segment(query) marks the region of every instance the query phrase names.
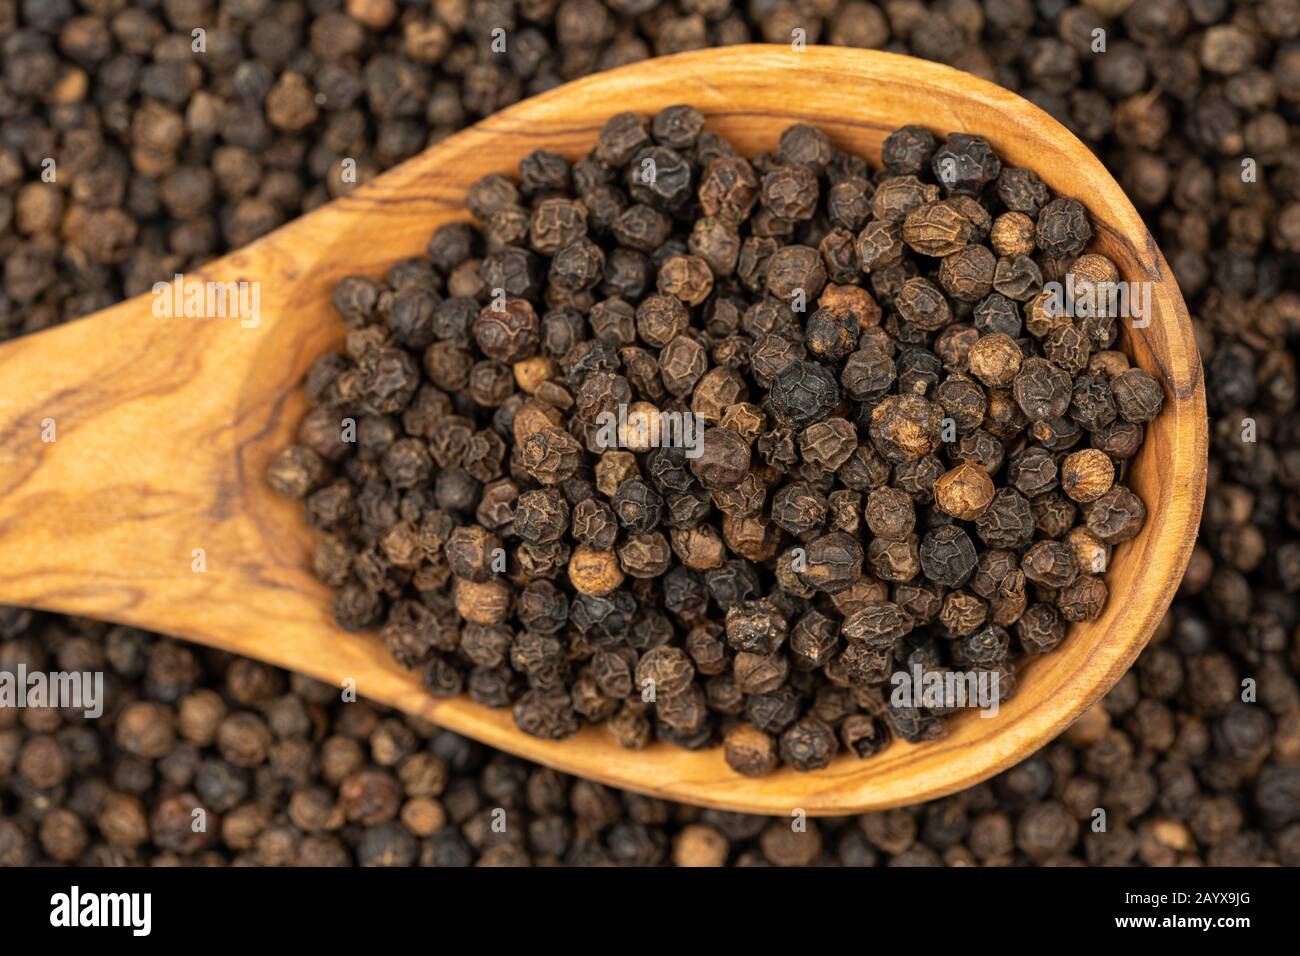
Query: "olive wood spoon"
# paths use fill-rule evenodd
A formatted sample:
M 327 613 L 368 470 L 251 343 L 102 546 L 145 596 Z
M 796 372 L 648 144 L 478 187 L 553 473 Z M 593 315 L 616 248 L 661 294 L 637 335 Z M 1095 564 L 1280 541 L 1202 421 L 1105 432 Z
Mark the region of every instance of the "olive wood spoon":
M 615 786 L 678 801 L 751 812 L 845 814 L 930 799 L 968 787 L 1021 760 L 1065 729 L 1116 682 L 1151 636 L 1174 595 L 1194 543 L 1206 480 L 1206 406 L 1190 320 L 1170 271 L 1138 214 L 1098 160 L 1069 132 L 1027 101 L 976 77 L 940 65 L 891 54 L 845 49 L 738 46 L 653 59 L 573 82 L 497 113 L 338 199 L 188 276 L 203 281 L 259 280 L 261 323 L 246 328 L 236 319 L 155 318 L 150 294 L 0 347 L 0 602 L 104 619 L 177 636 L 298 671 L 337 686 L 351 679 L 360 694 L 539 763 Z M 1099 621 L 1073 626 L 1062 647 L 1021 667 L 1018 692 L 993 720 L 960 714 L 946 739 L 917 746 L 899 742 L 867 761 L 842 754 L 825 770 L 744 778 L 727 768 L 720 747 L 693 752 L 660 743 L 639 751 L 623 749 L 598 725 L 560 743 L 534 739 L 517 730 L 509 710 L 491 710 L 463 698 L 436 701 L 391 660 L 376 636 L 344 634 L 331 620 L 331 591 L 310 572 L 312 542 L 300 504 L 279 499 L 263 480 L 268 459 L 293 438 L 307 406 L 301 386 L 306 368 L 344 334 L 330 303 L 333 286 L 347 274 L 383 275 L 398 258 L 420 255 L 436 225 L 463 218 L 466 187 L 489 172 L 513 173 L 523 156 L 539 146 L 576 159 L 592 146 L 605 119 L 622 109 L 647 114 L 680 102 L 699 107 L 713 128 L 747 155 L 775 148 L 780 132 L 795 121 L 816 124 L 844 149 L 878 160 L 883 137 L 904 123 L 983 135 L 1007 163 L 1034 168 L 1056 193 L 1076 197 L 1090 209 L 1096 234 L 1091 249 L 1115 260 L 1124 279 L 1152 282 L 1154 321 L 1139 331 L 1124 323 L 1124 348 L 1165 385 L 1166 401 L 1127 477 L 1149 510 L 1139 537 L 1117 548 L 1107 575 L 1111 598 Z M 196 549 L 202 549 L 206 570 L 196 572 Z

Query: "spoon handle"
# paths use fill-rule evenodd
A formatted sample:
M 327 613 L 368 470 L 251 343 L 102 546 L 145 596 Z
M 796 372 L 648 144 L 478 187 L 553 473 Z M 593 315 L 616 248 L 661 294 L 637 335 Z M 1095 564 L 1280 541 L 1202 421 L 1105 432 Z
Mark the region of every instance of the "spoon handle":
M 329 606 L 326 594 L 305 569 L 308 537 L 299 506 L 270 496 L 262 479 L 270 456 L 292 439 L 305 407 L 299 384 L 311 363 L 344 335 L 330 302 L 335 283 L 349 273 L 381 274 L 396 260 L 422 251 L 435 224 L 454 216 L 458 203 L 443 176 L 420 164 L 408 163 L 195 272 L 155 285 L 153 291 L 66 325 L 0 345 L 0 601 L 127 622 L 214 643 L 226 641 L 230 628 L 211 629 L 237 606 L 252 612 L 254 622 Z M 286 589 L 310 597 L 303 606 L 285 610 Z
M 255 370 L 282 379 L 277 387 L 247 388 L 254 363 L 278 333 L 267 313 L 281 309 L 273 282 L 248 279 L 262 286 L 261 321 L 157 315 L 171 308 L 167 291 L 136 297 L 89 318 L 0 346 L 0 600 L 176 631 L 190 618 L 206 616 L 211 601 L 243 603 L 262 592 L 255 582 L 300 549 L 287 514 L 262 518 L 244 513 L 251 450 L 277 416 L 296 421 L 297 410 L 275 406 L 270 397 L 286 392 L 285 405 L 295 400 L 290 388 L 301 361 Z M 192 285 L 225 275 L 230 259 L 185 280 Z M 306 354 L 325 345 L 317 340 L 300 345 Z

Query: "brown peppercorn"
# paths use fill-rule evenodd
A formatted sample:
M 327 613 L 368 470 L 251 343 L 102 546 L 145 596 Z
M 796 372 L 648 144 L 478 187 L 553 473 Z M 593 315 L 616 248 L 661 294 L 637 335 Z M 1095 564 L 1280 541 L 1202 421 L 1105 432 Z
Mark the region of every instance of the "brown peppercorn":
M 521 461 L 528 474 L 544 485 L 558 485 L 573 475 L 579 464 L 580 447 L 575 439 L 566 432 L 558 428 L 551 427 L 538 429 L 525 437 L 521 447 Z
M 832 312 L 846 314 L 852 317 L 862 332 L 879 326 L 882 316 L 882 309 L 867 290 L 857 286 L 829 284 L 825 287 L 817 301 L 818 307 Z
M 138 846 L 149 839 L 149 826 L 142 802 L 135 796 L 119 793 L 109 793 L 103 799 L 96 817 L 96 824 L 102 836 L 112 846 L 131 847 Z
M 743 401 L 747 394 L 747 387 L 743 378 L 734 369 L 718 367 L 711 370 L 702 377 L 695 388 L 691 402 L 691 410 L 709 423 L 719 423 L 725 411 Z M 755 438 L 760 427 L 747 437 L 741 430 L 733 428 L 734 432 L 747 440 Z M 658 410 L 654 409 L 655 418 L 650 420 L 651 424 L 658 428 Z M 647 450 L 652 445 L 648 444 L 642 450 Z
M 662 534 L 657 531 L 646 534 L 631 534 L 617 549 L 620 565 L 630 577 L 643 579 L 654 579 L 660 577 L 669 570 L 672 552 Z
M 48 790 L 60 786 L 66 779 L 70 769 L 67 755 L 57 738 L 43 734 L 36 734 L 29 739 L 18 756 L 16 771 L 37 790 Z M 140 745 L 138 734 L 143 728 L 137 726 L 135 733 L 126 739 Z M 168 717 L 164 729 L 170 746 L 170 721 Z M 132 721 L 138 725 L 143 713 L 137 709 Z M 119 731 L 119 740 L 124 735 Z M 138 707 L 151 705 L 133 705 Z
M 608 551 L 613 545 L 618 532 L 618 526 L 616 518 L 608 504 L 594 498 L 588 498 L 579 502 L 573 507 L 571 525 L 574 538 L 598 551 Z
M 532 305 L 527 299 L 506 296 L 483 307 L 474 323 L 473 330 L 475 340 L 482 353 L 489 358 L 508 365 L 531 358 L 540 344 L 539 322 Z
M 686 826 L 674 837 L 672 851 L 673 864 L 680 867 L 719 867 L 725 865 L 729 854 L 729 846 L 727 838 L 715 828 L 702 824 L 694 823 Z
M 128 753 L 149 759 L 157 759 L 170 752 L 174 744 L 175 734 L 172 711 L 165 704 L 142 701 L 129 705 L 118 718 L 116 728 L 116 743 Z
M 511 608 L 512 598 L 509 585 L 500 579 L 495 578 L 480 582 L 464 579 L 457 579 L 454 589 L 454 598 L 457 612 L 467 621 L 482 624 L 499 624 L 507 619 Z
M 42 848 L 48 856 L 56 862 L 67 863 L 75 863 L 81 856 L 89 842 L 89 838 L 82 820 L 72 811 L 57 807 L 48 811 L 40 821 L 39 837 Z
M 288 813 L 293 824 L 305 832 L 315 832 L 330 829 L 335 829 L 343 823 L 343 815 L 332 792 L 322 787 L 313 788 L 295 791 L 289 800 Z M 230 824 L 229 815 L 224 822 Z
M 707 299 L 713 288 L 713 272 L 703 258 L 692 256 L 672 256 L 660 268 L 657 279 L 658 288 L 660 292 L 674 297 L 689 306 L 698 306 Z
M 1131 367 L 1128 357 L 1124 353 L 1113 350 L 1104 350 L 1092 354 L 1089 360 L 1088 371 L 1102 373 L 1109 379 Z
M 1146 511 L 1144 504 L 1131 490 L 1119 485 L 1114 486 L 1084 508 L 1085 519 L 1087 530 L 1104 543 L 1112 545 L 1129 540 L 1136 536 L 1145 521 Z
M 487 581 L 495 571 L 502 571 L 505 567 L 493 567 L 498 555 L 503 555 L 501 539 L 480 526 L 471 525 L 455 528 L 445 544 L 445 556 L 451 571 L 459 578 L 479 583 Z
M 806 311 L 809 303 L 813 301 L 820 295 L 827 278 L 823 261 L 819 252 L 811 247 L 799 245 L 787 245 L 777 250 L 769 260 L 767 276 L 767 290 L 773 297 L 800 311 Z
M 1070 498 L 1079 502 L 1093 502 L 1107 492 L 1114 483 L 1115 473 L 1114 465 L 1108 455 L 1098 449 L 1083 449 L 1066 457 L 1061 467 L 1061 487 Z
M 914 176 L 905 175 L 887 178 L 879 183 L 871 199 L 871 211 L 876 219 L 894 222 L 902 222 L 910 212 L 922 206 L 937 202 L 940 197 L 939 188 L 932 184 L 923 183 Z
M 1068 410 L 1072 396 L 1072 382 L 1068 373 L 1045 359 L 1032 357 L 1025 360 L 1014 381 L 1012 390 L 1016 403 L 1029 421 L 1036 422 L 1059 418 Z
M 1061 615 L 1067 621 L 1075 622 L 1095 620 L 1101 615 L 1108 597 L 1108 590 L 1105 584 L 1100 578 L 1081 573 L 1072 583 L 1062 588 L 1058 594 L 1057 605 Z
M 776 743 L 770 735 L 747 723 L 740 723 L 732 727 L 726 734 L 723 741 L 724 757 L 729 767 L 739 773 L 752 777 L 763 776 L 773 771 L 777 767 L 778 756 Z
M 1061 542 L 1048 540 L 1035 542 L 1026 552 L 1021 562 L 1021 569 L 1030 581 L 1041 586 L 1053 588 L 1062 588 L 1073 582 L 1078 572 L 1072 548 Z
M 664 387 L 672 394 L 678 396 L 687 396 L 708 369 L 708 357 L 705 349 L 694 337 L 681 333 L 671 340 L 662 350 L 659 356 L 660 373 Z
M 847 419 L 832 417 L 809 426 L 799 437 L 799 450 L 804 461 L 831 472 L 839 468 L 858 447 L 858 437 L 856 428 Z
M 221 832 L 222 840 L 226 847 L 236 851 L 252 850 L 257 846 L 259 839 L 271 823 L 271 813 L 264 805 L 250 803 L 238 806 L 223 816 L 221 823 Z
M 885 398 L 873 411 L 871 416 L 870 435 L 876 449 L 886 460 L 896 463 L 918 460 L 936 450 L 940 443 L 942 419 L 941 410 L 935 404 L 917 396 L 891 396 Z
M 766 416 L 758 406 L 748 402 L 738 402 L 724 409 L 718 422 L 719 426 L 734 432 L 747 442 L 753 442 L 766 430 L 767 424 Z
M 914 503 L 910 495 L 898 488 L 887 486 L 870 490 L 864 512 L 864 517 L 873 535 L 895 541 L 905 540 L 912 534 L 916 523 L 916 513 Z
M 615 552 L 596 550 L 586 545 L 581 545 L 574 549 L 568 565 L 568 576 L 573 587 L 582 594 L 600 597 L 610 594 L 622 584 L 624 575 Z
M 249 711 L 240 711 L 231 714 L 224 719 L 218 728 L 216 744 L 223 758 L 238 767 L 255 767 L 265 762 L 274 742 L 270 731 L 261 717 Z
M 52 234 L 58 231 L 63 212 L 63 194 L 56 186 L 42 182 L 35 182 L 24 185 L 18 192 L 13 209 L 15 226 L 19 232 L 28 235 Z
M 1164 392 L 1159 382 L 1154 376 L 1142 369 L 1128 369 L 1113 376 L 1110 383 L 1118 411 L 1125 420 L 1137 424 L 1141 424 L 1152 420 L 1159 415 L 1164 401 Z
M 516 413 L 513 427 L 516 445 L 523 445 L 525 439 L 534 432 L 540 432 L 546 428 L 559 428 L 564 422 L 564 416 L 560 414 L 559 408 L 529 399 Z
M 1068 275 L 1073 277 L 1077 296 L 1096 292 L 1098 286 L 1105 286 L 1118 282 L 1120 278 L 1118 270 L 1114 262 L 1105 256 L 1095 253 L 1086 253 L 1076 258 L 1070 268 Z
M 216 738 L 217 729 L 227 712 L 227 706 L 218 693 L 208 689 L 198 689 L 186 695 L 179 701 L 176 728 L 182 738 L 199 746 L 210 746 Z
M 1115 459 L 1123 461 L 1136 454 L 1142 443 L 1143 433 L 1141 426 L 1117 418 L 1109 424 L 1101 427 L 1092 433 L 1091 442 L 1093 446 L 1105 452 Z
M 705 525 L 697 528 L 683 529 L 671 529 L 670 536 L 672 548 L 684 566 L 693 570 L 704 571 L 721 567 L 726 559 L 726 549 L 721 538 L 710 526 Z
M 369 28 L 378 31 L 387 28 L 397 14 L 397 7 L 393 0 L 347 0 L 346 9 L 348 16 Z
M 318 452 L 304 445 L 292 445 L 279 452 L 268 467 L 267 480 L 272 489 L 284 497 L 299 500 L 320 486 L 328 478 L 328 467 Z
M 808 821 L 806 829 L 796 830 L 789 820 L 778 819 L 769 824 L 760 837 L 760 843 L 764 857 L 772 864 L 778 866 L 812 866 L 822 853 L 822 841 L 819 829 L 813 821 Z
M 819 185 L 816 173 L 806 166 L 799 164 L 777 165 L 762 177 L 760 192 L 761 203 L 773 216 L 783 220 L 804 220 L 811 219 L 816 209 L 819 197 Z
M 647 297 L 636 309 L 636 325 L 637 331 L 643 341 L 652 346 L 662 348 L 685 331 L 690 322 L 690 314 L 680 298 L 674 295 L 660 294 Z
M 739 689 L 746 694 L 759 694 L 773 692 L 784 684 L 789 675 L 789 662 L 784 656 L 759 654 L 742 651 L 736 654 L 733 665 L 733 675 Z
M 557 370 L 555 362 L 551 358 L 544 356 L 534 356 L 514 363 L 512 367 L 512 371 L 515 382 L 522 391 L 530 395 L 536 394 L 541 385 L 555 376 Z
M 838 748 L 838 741 L 833 729 L 817 717 L 809 715 L 801 718 L 781 734 L 779 744 L 781 759 L 798 771 L 803 772 L 826 768 Z
M 443 829 L 447 823 L 446 812 L 438 801 L 430 797 L 416 797 L 409 800 L 402 806 L 399 817 L 405 827 L 418 837 L 428 837 Z
M 401 798 L 399 785 L 391 774 L 379 768 L 364 768 L 350 775 L 340 783 L 339 800 L 344 816 L 348 821 L 366 826 L 372 826 L 394 818 L 399 811 Z
M 1074 551 L 1076 564 L 1084 574 L 1100 575 L 1104 574 L 1109 564 L 1110 549 L 1090 533 L 1085 527 L 1077 526 L 1070 531 L 1066 537 L 1066 541 Z
M 303 76 L 286 71 L 268 93 L 265 102 L 267 119 L 277 128 L 292 133 L 300 132 L 313 123 L 319 115 L 314 92 Z
M 843 532 L 831 532 L 810 542 L 806 550 L 805 568 L 799 577 L 809 586 L 830 594 L 835 594 L 850 587 L 860 576 L 864 554 L 861 546 L 857 540 Z
M 936 480 L 933 491 L 936 505 L 947 514 L 962 520 L 974 520 L 984 513 L 993 499 L 995 489 L 991 478 L 984 468 L 973 462 L 963 462 L 947 472 Z
M 1037 221 L 1038 244 L 1046 255 L 1056 258 L 1067 258 L 1081 254 L 1093 234 L 1085 208 L 1078 200 L 1062 196 L 1047 203 L 1039 213 Z
M 648 745 L 653 738 L 653 726 L 645 715 L 626 706 L 606 721 L 611 734 L 622 747 L 629 749 L 641 749 Z
M 759 196 L 759 179 L 748 161 L 738 156 L 725 156 L 711 160 L 706 166 L 699 185 L 698 194 L 703 211 L 709 216 L 715 216 L 735 225 L 747 219 Z
M 939 284 L 949 296 L 960 302 L 973 304 L 983 299 L 992 291 L 997 267 L 997 260 L 989 249 L 981 245 L 969 245 L 943 258 L 938 275 Z
M 1028 654 L 1039 654 L 1052 651 L 1064 640 L 1066 633 L 1066 625 L 1057 610 L 1048 604 L 1039 603 L 1030 606 L 1015 623 L 1015 632 L 1022 648 Z
M 1034 222 L 1029 216 L 1013 210 L 1002 214 L 993 221 L 989 236 L 990 243 L 998 256 L 1012 258 L 1031 255 L 1035 248 L 1036 231 Z
M 748 443 L 734 432 L 724 428 L 710 427 L 704 430 L 701 436 L 698 456 L 689 458 L 691 471 L 705 488 L 709 489 L 729 487 L 738 484 L 750 470 L 750 451 Z
M 926 204 L 909 212 L 903 222 L 901 235 L 904 242 L 915 251 L 923 255 L 942 258 L 955 254 L 967 246 L 974 238 L 973 224 L 949 201 L 939 201 Z
M 595 484 L 597 491 L 613 499 L 622 484 L 630 479 L 639 477 L 640 472 L 636 456 L 630 451 L 607 451 L 602 453 L 594 469 Z M 629 432 L 633 428 L 629 411 Z
M 713 274 L 720 276 L 734 275 L 741 246 L 741 238 L 734 225 L 719 217 L 702 217 L 695 222 L 687 247 L 692 255 L 703 261 Z
M 966 636 L 973 633 L 987 621 L 988 607 L 984 601 L 969 592 L 957 590 L 946 595 L 937 619 L 948 632 L 955 636 Z
M 540 200 L 533 210 L 528 222 L 528 243 L 536 252 L 555 257 L 564 249 L 584 238 L 588 228 L 586 207 L 580 202 L 558 197 L 551 197 Z
M 872 219 L 857 236 L 855 247 L 861 269 L 867 273 L 883 271 L 899 263 L 903 258 L 907 247 L 903 240 L 903 231 L 907 226 L 900 228 L 898 224 Z
M 868 545 L 867 560 L 874 575 L 884 581 L 895 583 L 910 581 L 920 573 L 920 567 L 917 538 L 913 535 L 902 541 L 892 541 L 880 538 L 875 539 Z

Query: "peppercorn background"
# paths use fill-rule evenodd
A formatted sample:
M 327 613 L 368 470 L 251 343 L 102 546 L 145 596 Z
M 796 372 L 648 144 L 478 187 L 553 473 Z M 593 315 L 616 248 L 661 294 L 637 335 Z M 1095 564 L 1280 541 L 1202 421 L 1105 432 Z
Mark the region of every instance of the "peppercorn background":
M 1293 150 L 1300 91 L 1300 1 L 1094 0 L 1084 5 L 1016 0 L 754 2 L 602 0 L 499 2 L 122 2 L 118 0 L 0 0 L 0 336 L 24 334 L 91 312 L 192 268 L 351 188 L 341 173 L 353 162 L 361 182 L 479 117 L 564 80 L 648 56 L 747 40 L 787 43 L 799 28 L 809 41 L 882 48 L 947 62 L 1013 88 L 1055 115 L 1097 151 L 1143 214 L 1183 287 L 1205 363 L 1213 446 L 1201 538 L 1176 603 L 1147 651 L 1102 703 L 1055 743 L 989 783 L 924 806 L 792 829 L 787 820 L 696 811 L 569 779 L 363 703 L 339 704 L 336 691 L 258 664 L 120 627 L 11 609 L 0 615 L 0 659 L 39 669 L 105 670 L 110 704 L 99 722 L 44 709 L 0 710 L 0 863 L 705 863 L 1048 863 L 1127 864 L 1300 862 L 1300 419 L 1295 415 L 1300 158 Z M 208 832 L 189 829 L 193 806 L 208 808 Z M 1242 679 L 1257 681 L 1257 703 L 1241 702 Z M 509 53 L 492 53 L 493 29 L 505 29 Z M 1107 832 L 1091 832 L 1096 807 L 1107 810 Z M 495 807 L 508 811 L 504 834 L 489 825 Z M 193 29 L 205 30 L 206 52 L 192 53 Z

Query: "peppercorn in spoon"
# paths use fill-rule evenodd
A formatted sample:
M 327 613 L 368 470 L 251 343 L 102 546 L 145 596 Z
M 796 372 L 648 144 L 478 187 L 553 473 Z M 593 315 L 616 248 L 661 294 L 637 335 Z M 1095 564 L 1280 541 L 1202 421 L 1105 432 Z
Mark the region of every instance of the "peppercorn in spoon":
M 172 284 L 74 323 L 0 346 L 0 601 L 107 619 L 186 638 L 297 670 L 554 768 L 664 798 L 752 812 L 846 814 L 933 798 L 972 785 L 1023 758 L 1069 725 L 1119 678 L 1152 634 L 1174 594 L 1194 542 L 1205 481 L 1205 402 L 1190 322 L 1167 266 L 1135 211 L 1097 160 L 1068 131 L 1015 95 L 950 68 L 889 54 L 838 49 L 743 46 L 651 60 L 572 83 L 500 112 L 330 204 Z M 1151 283 L 1153 317 L 1143 328 L 1124 326 L 1124 351 L 1165 386 L 1165 403 L 1125 479 L 1147 504 L 1147 522 L 1135 539 L 1117 547 L 1105 578 L 1112 596 L 1100 620 L 1074 625 L 1060 649 L 1022 665 L 1018 692 L 992 720 L 963 713 L 944 739 L 916 746 L 897 742 L 867 761 L 841 754 L 828 768 L 803 775 L 787 768 L 754 780 L 727 768 L 720 747 L 691 752 L 664 744 L 627 751 L 599 726 L 564 741 L 541 740 L 519 731 L 508 709 L 492 710 L 461 697 L 435 701 L 372 635 L 347 635 L 332 620 L 330 591 L 311 571 L 312 538 L 298 504 L 278 498 L 264 480 L 268 461 L 292 440 L 307 407 L 301 381 L 314 360 L 343 337 L 332 303 L 333 288 L 347 274 L 383 275 L 397 260 L 420 254 L 436 226 L 464 218 L 468 186 L 489 172 L 509 173 L 535 148 L 576 158 L 588 151 L 609 114 L 628 107 L 646 115 L 680 102 L 700 108 L 712 128 L 748 155 L 771 149 L 784 128 L 800 121 L 818 126 L 844 150 L 878 158 L 884 136 L 904 123 L 981 135 L 1009 163 L 1034 169 L 1055 192 L 1083 200 L 1096 229 L 1092 249 L 1115 261 L 1124 280 Z

